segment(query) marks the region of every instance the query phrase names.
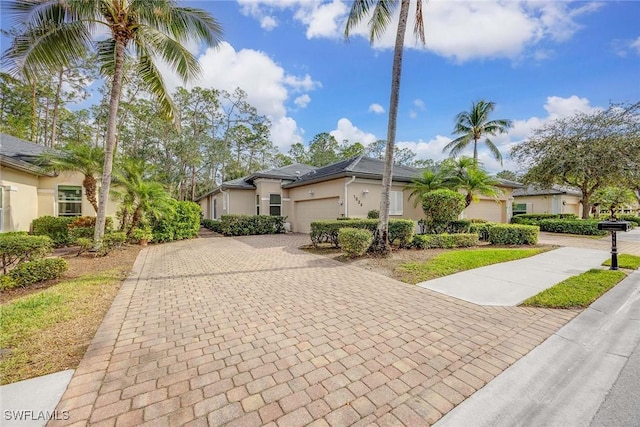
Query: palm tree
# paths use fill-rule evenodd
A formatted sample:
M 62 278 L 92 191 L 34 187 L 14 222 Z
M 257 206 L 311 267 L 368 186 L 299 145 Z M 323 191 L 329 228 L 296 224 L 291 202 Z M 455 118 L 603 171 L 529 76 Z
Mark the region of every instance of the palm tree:
M 102 72 L 110 84 L 109 109 L 107 121 L 104 164 L 94 239 L 97 246 L 101 245 L 106 219 L 106 210 L 117 138 L 117 116 L 124 76 L 125 62 L 131 61 L 145 88 L 159 102 L 162 112 L 169 118 L 173 118 L 174 107 L 156 63 L 159 58 L 167 63 L 185 82 L 198 76 L 200 69 L 197 59 L 182 44 L 193 40 L 213 46 L 218 44 L 222 29 L 213 17 L 203 10 L 187 7 L 177 7 L 175 0 L 11 0 L 5 7 L 16 21 L 23 23 L 24 31 L 14 39 L 4 58 L 9 61 L 12 74 L 22 72 L 27 76 L 34 76 L 43 71 L 49 71 L 68 66 L 87 51 L 95 47 Z
M 414 201 L 414 208 L 421 202 L 422 196 L 426 193 L 438 189 L 443 188 L 444 184 L 440 174 L 431 169 L 425 169 L 420 176 L 412 181 L 407 187 L 411 192 L 409 195 L 409 199 L 415 198 Z
M 467 207 L 473 202 L 478 200 L 478 195 L 483 195 L 489 197 L 496 198 L 502 194 L 502 190 L 497 187 L 499 181 L 488 173 L 472 159 L 467 157 L 463 157 L 456 160 L 449 160 L 444 162 L 441 170 L 444 186 L 457 191 L 462 190 L 465 192 L 465 202 Z
M 512 124 L 510 120 L 503 119 L 489 120 L 489 115 L 495 108 L 495 103 L 481 100 L 476 103 L 472 103 L 471 111 L 463 111 L 456 116 L 453 134 L 460 136 L 452 141 L 443 148 L 443 152 L 449 151 L 450 157 L 456 157 L 473 141 L 474 154 L 473 158 L 476 163 L 478 162 L 478 143 L 483 136 L 485 137 L 485 143 L 493 155 L 496 160 L 499 160 L 502 166 L 502 156 L 500 152 L 493 142 L 486 136 L 490 135 L 493 136 L 504 133 L 510 128 Z
M 406 31 L 410 0 L 355 0 L 350 10 L 345 29 L 345 36 L 348 40 L 350 31 L 356 27 L 363 19 L 370 17 L 369 28 L 370 44 L 381 37 L 393 18 L 393 13 L 400 4 L 399 21 L 396 33 L 391 80 L 391 87 L 386 149 L 383 176 L 379 221 L 372 246 L 372 253 L 381 256 L 388 256 L 391 250 L 388 238 L 388 228 L 390 201 L 390 193 L 393 169 L 393 160 L 396 132 L 404 40 Z M 414 33 L 424 45 L 425 41 L 422 11 L 422 0 L 417 0 L 416 11 L 416 22 L 414 28 Z
M 80 143 L 70 143 L 60 150 L 47 152 L 40 157 L 39 164 L 46 170 L 59 172 L 64 171 L 80 172 L 85 176 L 82 184 L 87 198 L 96 212 L 98 212 L 97 191 L 97 182 L 96 177 L 100 175 L 104 161 L 104 151 L 102 148 Z

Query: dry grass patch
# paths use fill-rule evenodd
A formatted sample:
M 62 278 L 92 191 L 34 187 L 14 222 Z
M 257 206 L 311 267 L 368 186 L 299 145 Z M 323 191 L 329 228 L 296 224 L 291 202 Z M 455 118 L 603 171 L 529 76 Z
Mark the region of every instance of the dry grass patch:
M 44 284 L 37 288 L 20 289 L 15 292 L 2 293 L 3 303 L 0 307 L 0 328 L 2 332 L 0 339 L 0 383 L 5 384 L 76 367 L 81 359 L 120 287 L 130 270 L 140 249 L 136 245 L 112 252 L 107 256 L 102 258 L 65 256 L 70 265 L 67 275 L 61 280 Z

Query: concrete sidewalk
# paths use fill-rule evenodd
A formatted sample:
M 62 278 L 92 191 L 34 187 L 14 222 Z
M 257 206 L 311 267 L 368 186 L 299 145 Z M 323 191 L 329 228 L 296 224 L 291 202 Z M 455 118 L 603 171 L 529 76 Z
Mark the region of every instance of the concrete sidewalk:
M 425 288 L 476 304 L 495 306 L 515 306 L 530 297 L 564 280 L 593 268 L 598 268 L 609 256 L 608 252 L 596 249 L 564 247 L 528 258 L 482 267 L 419 283 L 418 286 Z
M 622 371 L 631 372 L 635 367 L 627 363 L 631 360 L 638 360 L 638 346 L 640 342 L 640 271 L 636 271 L 629 276 L 547 340 L 453 410 L 436 423 L 437 427 L 489 426 L 493 427 L 510 426 L 588 426 L 605 400 L 601 416 L 594 419 L 595 425 L 635 425 L 623 423 L 605 424 L 613 416 L 610 406 L 619 407 L 612 412 L 626 412 L 626 420 L 639 419 L 637 397 L 640 393 L 640 382 L 637 378 L 629 382 L 623 377 L 617 383 Z M 622 401 L 614 402 L 605 398 L 615 384 L 621 386 L 626 395 L 636 397 L 627 400 L 629 406 Z

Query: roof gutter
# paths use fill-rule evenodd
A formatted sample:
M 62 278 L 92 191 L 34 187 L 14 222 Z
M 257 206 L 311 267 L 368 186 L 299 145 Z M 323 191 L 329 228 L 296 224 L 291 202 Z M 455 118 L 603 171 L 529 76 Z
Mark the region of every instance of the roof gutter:
M 354 182 L 356 178 L 355 174 L 349 181 L 345 182 L 344 189 L 344 215 L 347 219 L 348 217 L 348 188 L 347 188 L 350 184 Z

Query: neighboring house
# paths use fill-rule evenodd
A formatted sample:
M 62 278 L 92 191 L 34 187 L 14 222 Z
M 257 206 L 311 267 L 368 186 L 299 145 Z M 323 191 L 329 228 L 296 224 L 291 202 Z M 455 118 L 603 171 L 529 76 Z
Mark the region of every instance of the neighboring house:
M 574 214 L 580 218 L 582 215 L 582 203 L 581 205 L 582 194 L 580 190 L 572 187 L 557 185 L 553 185 L 549 188 L 545 188 L 533 185 L 530 185 L 526 187 L 514 190 L 513 194 L 514 200 L 513 214 L 547 213 L 550 214 Z
M 220 186 L 197 200 L 200 204 L 207 219 L 218 219 L 225 214 L 265 214 L 286 216 L 293 232 L 309 233 L 312 221 L 344 217 L 366 218 L 369 211 L 379 209 L 382 187 L 383 161 L 363 156 L 359 156 L 319 168 L 298 164 L 256 173 L 239 179 L 225 182 Z M 408 218 L 416 221 L 424 217 L 421 206 L 414 207 L 413 200 L 409 201 L 409 191 L 404 191 L 406 185 L 419 176 L 421 170 L 411 167 L 394 165 L 390 198 L 390 218 Z M 468 207 L 463 216 L 467 218 L 480 218 L 500 222 L 508 222 L 511 214 L 511 191 L 520 184 L 501 180 L 502 195 L 497 201 L 493 199 L 482 199 Z
M 95 211 L 85 196 L 82 184 L 85 176 L 78 172 L 67 172 L 57 173 L 47 172 L 37 165 L 37 158 L 49 149 L 41 145 L 36 144 L 8 135 L 0 133 L 0 232 L 15 231 L 28 231 L 32 221 L 36 218 L 47 215 L 56 216 L 95 216 Z M 113 216 L 116 210 L 116 203 L 110 203 L 107 210 L 107 214 Z

